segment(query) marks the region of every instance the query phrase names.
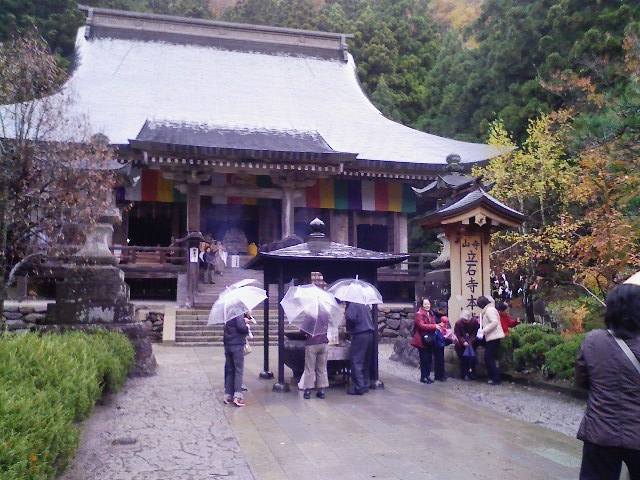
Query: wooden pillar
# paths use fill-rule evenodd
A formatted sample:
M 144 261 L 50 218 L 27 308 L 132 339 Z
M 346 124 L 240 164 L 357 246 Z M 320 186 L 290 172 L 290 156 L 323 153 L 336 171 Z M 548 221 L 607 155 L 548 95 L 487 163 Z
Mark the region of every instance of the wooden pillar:
M 349 216 L 347 210 L 330 210 L 330 229 L 329 236 L 332 241 L 344 244 L 349 244 Z
M 396 253 L 408 253 L 408 234 L 407 213 L 393 212 L 393 219 L 394 241 L 392 251 Z M 400 266 L 401 269 L 406 270 L 408 269 L 408 262 L 403 262 Z
M 289 187 L 284 187 L 282 190 L 282 207 L 281 216 L 282 234 L 282 238 L 292 235 L 294 232 L 294 207 L 293 203 L 294 195 L 294 190 Z
M 200 222 L 200 185 L 197 183 L 188 183 L 187 188 L 187 232 L 199 232 L 201 227 Z

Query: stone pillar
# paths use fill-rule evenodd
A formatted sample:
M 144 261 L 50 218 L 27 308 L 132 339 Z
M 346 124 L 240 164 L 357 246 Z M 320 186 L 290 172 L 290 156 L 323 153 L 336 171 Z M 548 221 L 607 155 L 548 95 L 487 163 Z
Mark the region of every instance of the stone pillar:
M 487 296 L 491 295 L 490 282 L 490 252 L 489 233 L 486 228 L 477 228 L 473 224 L 463 225 L 458 224 L 453 226 L 445 226 L 445 233 L 450 243 L 451 297 L 449 301 L 449 313 L 452 318 L 456 318 L 463 309 L 470 309 L 474 314 L 478 314 L 480 310 L 476 304 L 477 298 L 482 295 Z

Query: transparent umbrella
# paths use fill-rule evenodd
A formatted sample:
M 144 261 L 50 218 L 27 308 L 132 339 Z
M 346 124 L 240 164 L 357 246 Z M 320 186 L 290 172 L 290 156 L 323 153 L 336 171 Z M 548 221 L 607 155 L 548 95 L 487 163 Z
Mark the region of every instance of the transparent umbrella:
M 334 295 L 338 299 L 344 301 L 368 305 L 378 304 L 383 303 L 382 296 L 375 286 L 368 282 L 361 280 L 356 275 L 356 279 L 348 278 L 340 279 L 334 282 L 329 286 L 328 291 Z
M 228 288 L 220 294 L 219 298 L 214 303 L 211 308 L 207 324 L 208 325 L 223 323 L 253 309 L 267 298 L 266 290 L 253 286 L 246 285 L 241 287 Z
M 342 317 L 343 313 L 332 294 L 314 285 L 313 284 L 290 287 L 280 303 L 289 324 L 297 326 L 302 331 L 312 335 L 316 335 L 326 333 L 329 325 L 337 327 Z

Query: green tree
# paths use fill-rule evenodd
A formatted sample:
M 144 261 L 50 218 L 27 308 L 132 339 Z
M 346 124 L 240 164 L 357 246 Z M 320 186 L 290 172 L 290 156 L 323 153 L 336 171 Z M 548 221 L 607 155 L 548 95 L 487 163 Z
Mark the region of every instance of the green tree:
M 84 23 L 84 15 L 77 7 L 77 2 L 70 0 L 52 0 L 28 1 L 0 0 L 0 42 L 7 41 L 13 37 L 33 28 L 37 29 L 39 33 L 47 42 L 51 50 L 61 57 L 68 59 L 73 52 L 77 29 Z

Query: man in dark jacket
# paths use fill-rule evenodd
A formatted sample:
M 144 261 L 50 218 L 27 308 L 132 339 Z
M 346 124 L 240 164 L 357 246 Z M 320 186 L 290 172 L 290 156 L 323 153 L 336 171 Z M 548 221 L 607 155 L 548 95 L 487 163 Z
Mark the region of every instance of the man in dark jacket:
M 241 407 L 245 405 L 242 387 L 244 363 L 244 347 L 249 330 L 247 325 L 251 318 L 250 312 L 228 320 L 225 324 L 223 335 L 223 340 L 225 356 L 224 378 L 225 392 L 224 403 L 229 404 L 233 402 L 236 406 Z
M 584 441 L 580 480 L 619 479 L 622 462 L 627 465 L 631 479 L 640 479 L 640 371 L 636 370 L 632 358 L 640 359 L 640 285 L 629 283 L 614 288 L 607 296 L 605 316 L 605 324 L 609 330 L 599 329 L 588 332 L 577 352 L 575 368 L 575 385 L 590 389 L 586 410 L 576 438 Z M 616 339 L 622 340 L 630 350 L 630 359 Z
M 369 390 L 371 371 L 371 363 L 373 350 L 374 332 L 374 328 L 371 311 L 369 307 L 363 304 L 349 302 L 345 309 L 346 331 L 351 334 L 350 359 L 351 377 L 351 385 L 346 394 L 355 395 L 362 395 Z

